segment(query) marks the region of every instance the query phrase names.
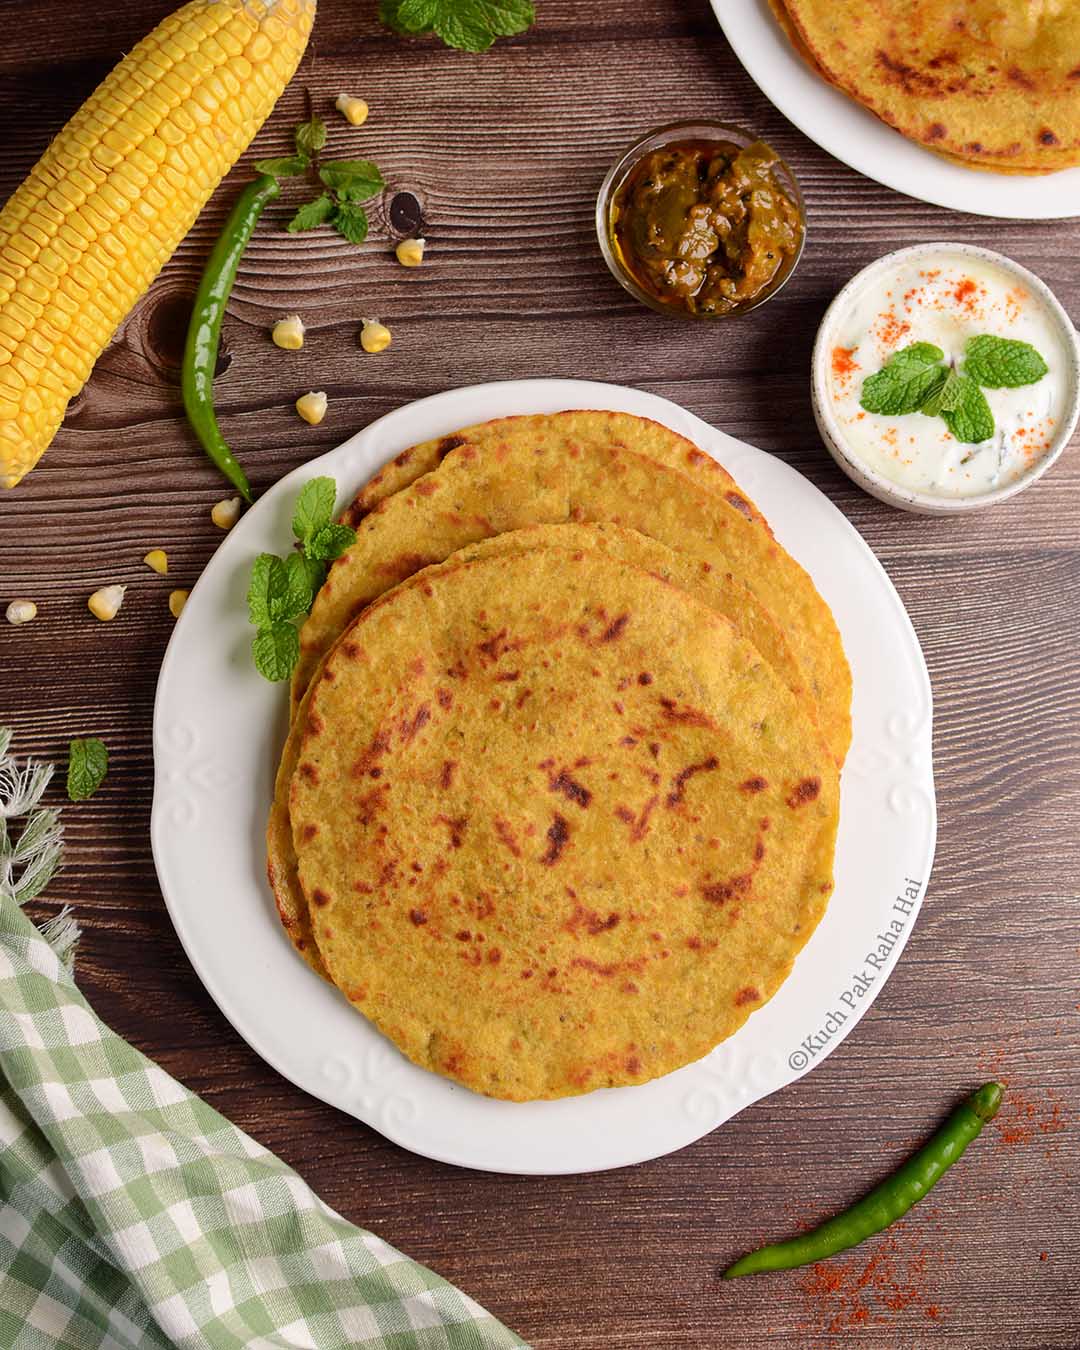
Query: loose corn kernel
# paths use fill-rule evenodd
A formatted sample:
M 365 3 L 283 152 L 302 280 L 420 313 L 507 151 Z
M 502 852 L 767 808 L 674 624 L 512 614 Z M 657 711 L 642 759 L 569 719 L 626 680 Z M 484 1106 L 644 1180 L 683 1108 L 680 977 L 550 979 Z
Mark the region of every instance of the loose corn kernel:
M 87 603 L 90 611 L 95 617 L 104 622 L 112 620 L 116 615 L 121 607 L 126 589 L 124 585 L 114 584 L 99 589 L 90 596 Z
M 410 268 L 420 266 L 423 260 L 426 241 L 423 237 L 402 239 L 396 246 L 395 252 L 400 265 Z
M 295 404 L 296 410 L 302 419 L 313 426 L 320 424 L 325 417 L 328 405 L 328 400 L 325 392 L 311 392 L 300 397 Z
M 7 621 L 11 624 L 18 626 L 32 621 L 37 616 L 37 606 L 33 601 L 22 599 L 12 601 L 7 607 L 6 612 Z
M 186 589 L 176 589 L 170 592 L 168 603 L 170 612 L 175 619 L 178 619 L 189 597 L 190 591 Z
M 298 314 L 279 319 L 275 324 L 271 334 L 274 344 L 285 350 L 298 350 L 303 347 L 306 328 Z
M 354 126 L 361 126 L 366 120 L 369 113 L 368 104 L 363 100 L 343 93 L 338 96 L 335 105 L 336 109 L 341 112 L 349 123 Z
M 377 353 L 383 351 L 390 345 L 392 338 L 390 330 L 377 319 L 367 318 L 362 320 L 363 326 L 360 337 L 360 342 L 364 351 L 370 353 Z
M 167 555 L 165 551 L 160 549 L 153 549 L 144 556 L 143 562 L 160 575 L 166 575 L 168 571 Z
M 235 525 L 240 515 L 242 503 L 240 496 L 224 499 L 213 505 L 211 513 L 212 522 L 220 529 L 227 530 Z

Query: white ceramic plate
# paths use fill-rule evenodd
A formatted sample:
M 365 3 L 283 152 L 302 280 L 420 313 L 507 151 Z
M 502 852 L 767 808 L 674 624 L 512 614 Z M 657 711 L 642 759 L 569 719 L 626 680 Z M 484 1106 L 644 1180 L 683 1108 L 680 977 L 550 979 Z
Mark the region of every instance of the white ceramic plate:
M 1080 168 L 1041 176 L 1008 175 L 961 167 L 906 139 L 815 73 L 798 54 L 770 11 L 768 0 L 711 0 L 717 19 L 741 63 L 769 100 L 795 125 L 826 151 L 866 176 L 907 195 L 948 208 L 991 216 L 1019 219 L 1057 219 L 1080 215 Z
M 783 462 L 731 438 L 666 400 L 635 390 L 591 382 L 536 380 L 483 385 L 434 396 L 397 410 L 276 484 L 225 538 L 192 592 L 164 658 L 155 705 L 152 843 L 159 880 L 178 935 L 206 988 L 241 1036 L 285 1077 L 417 1153 L 450 1163 L 494 1171 L 537 1174 L 584 1172 L 636 1163 L 679 1149 L 822 1061 L 850 1031 L 882 987 L 910 931 L 931 869 L 936 821 L 931 759 L 931 689 L 919 645 L 894 587 L 858 533 L 817 489 Z M 334 476 L 344 495 L 404 447 L 488 418 L 568 408 L 606 408 L 652 417 L 687 436 L 724 463 L 761 506 L 781 542 L 805 565 L 837 617 L 854 674 L 854 740 L 844 775 L 835 892 L 826 915 L 779 994 L 707 1058 L 643 1086 L 604 1090 L 557 1102 L 514 1104 L 485 1099 L 411 1064 L 295 955 L 280 925 L 265 877 L 264 825 L 287 714 L 286 689 L 265 683 L 251 665 L 245 596 L 252 561 L 258 552 L 288 549 L 292 507 L 302 483 L 318 473 Z

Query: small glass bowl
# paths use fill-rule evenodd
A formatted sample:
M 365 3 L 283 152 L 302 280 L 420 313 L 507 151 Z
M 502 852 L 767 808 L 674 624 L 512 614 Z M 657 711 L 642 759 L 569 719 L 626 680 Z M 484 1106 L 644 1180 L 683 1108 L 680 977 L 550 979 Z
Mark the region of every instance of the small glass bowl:
M 708 315 L 695 313 L 665 304 L 643 289 L 625 264 L 615 238 L 613 214 L 616 195 L 631 172 L 645 155 L 674 142 L 690 140 L 727 141 L 743 149 L 762 139 L 739 126 L 712 120 L 697 120 L 671 123 L 649 131 L 626 150 L 607 173 L 599 191 L 596 208 L 596 229 L 601 252 L 611 273 L 629 294 L 654 311 L 667 317 L 711 321 L 735 317 L 748 313 L 772 298 L 783 286 L 794 271 L 801 257 L 806 237 L 805 204 L 795 175 L 783 159 L 778 158 L 773 170 L 778 185 L 797 207 L 801 228 L 797 250 L 783 264 L 770 283 L 750 301 L 724 313 Z

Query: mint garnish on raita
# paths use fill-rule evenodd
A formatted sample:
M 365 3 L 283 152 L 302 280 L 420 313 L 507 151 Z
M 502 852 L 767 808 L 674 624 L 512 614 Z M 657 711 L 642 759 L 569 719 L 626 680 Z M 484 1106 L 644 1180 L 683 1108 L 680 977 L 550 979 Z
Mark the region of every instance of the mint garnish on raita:
M 995 429 L 994 418 L 982 388 L 1020 387 L 1040 381 L 1048 372 L 1047 362 L 1030 343 L 982 334 L 967 341 L 962 362 L 946 362 L 943 350 L 928 342 L 919 342 L 896 351 L 881 370 L 868 377 L 863 384 L 860 403 L 865 411 L 886 416 L 901 416 L 916 412 L 943 418 L 956 441 L 979 444 L 991 438 Z

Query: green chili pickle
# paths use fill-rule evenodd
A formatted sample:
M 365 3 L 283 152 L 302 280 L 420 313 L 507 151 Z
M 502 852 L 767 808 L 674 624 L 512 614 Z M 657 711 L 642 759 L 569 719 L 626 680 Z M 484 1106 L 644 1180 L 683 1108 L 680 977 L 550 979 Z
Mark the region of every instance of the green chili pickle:
M 726 140 L 687 139 L 674 141 L 647 152 L 631 169 L 612 199 L 609 218 L 612 245 L 622 265 L 644 293 L 667 309 L 703 317 L 723 315 L 748 308 L 787 274 L 800 252 L 804 226 L 799 204 L 782 187 L 775 172 L 780 157 L 760 139 L 743 147 Z

